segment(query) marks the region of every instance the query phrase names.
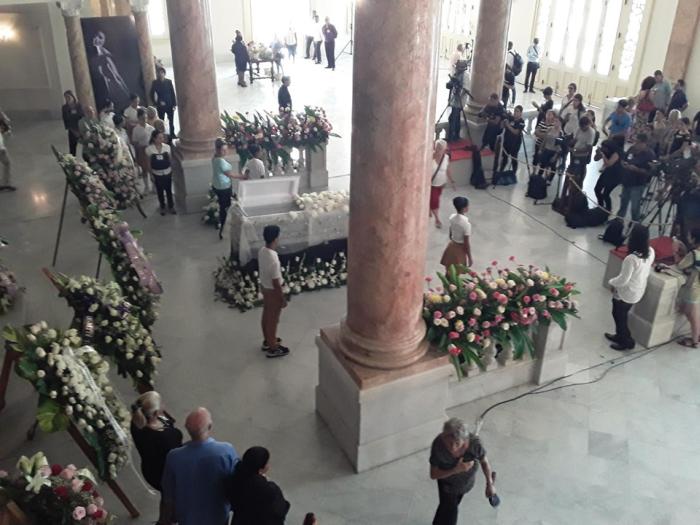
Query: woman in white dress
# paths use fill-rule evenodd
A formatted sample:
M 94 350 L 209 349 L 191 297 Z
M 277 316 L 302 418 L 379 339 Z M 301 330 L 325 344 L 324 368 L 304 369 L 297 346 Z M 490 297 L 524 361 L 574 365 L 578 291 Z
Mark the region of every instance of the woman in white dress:
M 429 211 L 431 216 L 435 217 L 435 226 L 440 229 L 442 226 L 439 216 L 439 209 L 441 194 L 448 180 L 454 189 L 454 184 L 449 167 L 449 155 L 447 149 L 447 142 L 443 140 L 439 140 L 435 142 L 433 156 L 430 199 Z
M 471 225 L 466 215 L 470 203 L 466 197 L 455 197 L 452 202 L 457 212 L 450 217 L 449 234 L 449 242 L 443 253 L 441 263 L 448 272 L 451 265 L 461 265 L 469 267 L 473 266 L 473 259 L 471 251 L 470 239 L 471 233 Z

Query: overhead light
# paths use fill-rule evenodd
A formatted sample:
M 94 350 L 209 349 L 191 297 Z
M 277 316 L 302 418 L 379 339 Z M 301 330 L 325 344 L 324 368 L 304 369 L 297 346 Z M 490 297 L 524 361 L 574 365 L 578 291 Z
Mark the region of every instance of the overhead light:
M 0 42 L 5 42 L 10 41 L 15 39 L 16 33 L 13 27 L 5 25 L 0 26 Z

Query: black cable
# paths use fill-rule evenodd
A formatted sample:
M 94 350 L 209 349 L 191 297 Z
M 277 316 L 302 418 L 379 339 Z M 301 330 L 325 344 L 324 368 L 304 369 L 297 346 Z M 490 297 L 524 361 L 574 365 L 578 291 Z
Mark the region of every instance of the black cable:
M 576 242 L 564 236 L 552 227 L 530 213 L 514 204 L 494 194 L 487 189 L 486 192 L 489 196 L 519 211 L 541 225 L 548 229 L 558 237 L 575 247 L 577 249 L 588 255 L 599 262 L 605 265 L 608 263 L 596 255 L 580 246 Z
M 486 416 L 489 412 L 498 407 L 506 404 L 514 402 L 530 395 L 542 394 L 571 387 L 594 384 L 605 378 L 610 371 L 618 367 L 646 356 L 676 341 L 681 336 L 677 336 L 664 343 L 646 349 L 610 359 L 557 378 L 528 391 L 490 406 L 481 413 L 476 423 L 476 434 L 478 434 Z M 563 380 L 586 371 L 592 370 L 607 364 L 612 364 L 598 377 L 593 380 L 575 383 L 571 383 L 551 388 L 547 388 L 556 383 Z

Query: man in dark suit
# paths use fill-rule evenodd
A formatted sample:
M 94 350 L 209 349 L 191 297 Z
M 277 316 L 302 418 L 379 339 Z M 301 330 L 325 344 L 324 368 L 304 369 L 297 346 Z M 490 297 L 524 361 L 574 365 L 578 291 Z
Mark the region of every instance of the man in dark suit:
M 151 100 L 155 103 L 159 119 L 164 120 L 165 116 L 168 116 L 169 129 L 171 138 L 175 138 L 174 115 L 174 111 L 177 106 L 177 101 L 172 81 L 166 78 L 166 70 L 162 67 L 157 67 L 157 77 L 152 83 L 150 94 Z
M 335 69 L 335 41 L 338 35 L 338 33 L 334 25 L 330 23 L 330 18 L 326 16 L 324 25 L 322 28 L 322 32 L 324 37 L 326 57 L 328 62 L 327 69 Z
M 288 88 L 291 82 L 290 76 L 283 76 L 281 80 L 282 80 L 282 85 L 279 89 L 278 94 L 278 102 L 280 113 L 287 111 L 291 112 L 292 108 L 292 100 Z

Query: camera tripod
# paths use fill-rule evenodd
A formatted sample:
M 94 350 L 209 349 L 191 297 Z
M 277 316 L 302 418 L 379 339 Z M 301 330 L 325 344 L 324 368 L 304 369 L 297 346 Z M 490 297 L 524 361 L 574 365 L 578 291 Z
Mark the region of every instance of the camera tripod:
M 442 118 L 448 109 L 453 109 L 449 101 L 452 99 L 454 94 L 453 91 L 456 88 L 452 88 L 449 96 L 448 103 L 442 111 L 436 122 L 435 127 L 435 140 L 439 139 L 440 131 L 438 127 Z M 474 145 L 468 120 L 463 105 L 460 108 L 460 119 L 464 118 L 465 125 L 467 132 L 467 136 L 471 144 Z M 460 99 L 463 94 L 466 94 L 468 98 L 473 98 L 470 91 L 460 86 L 455 86 L 455 87 L 464 91 L 464 93 L 459 95 Z M 449 133 L 449 119 L 448 121 L 448 135 Z M 460 132 L 461 130 L 461 121 L 460 123 Z
M 640 223 L 646 223 L 648 218 L 648 224 L 653 224 L 658 220 L 658 235 L 663 236 L 670 221 L 675 219 L 677 211 L 679 196 L 672 195 L 672 186 L 668 184 L 664 177 L 658 176 L 654 176 L 642 198 Z

